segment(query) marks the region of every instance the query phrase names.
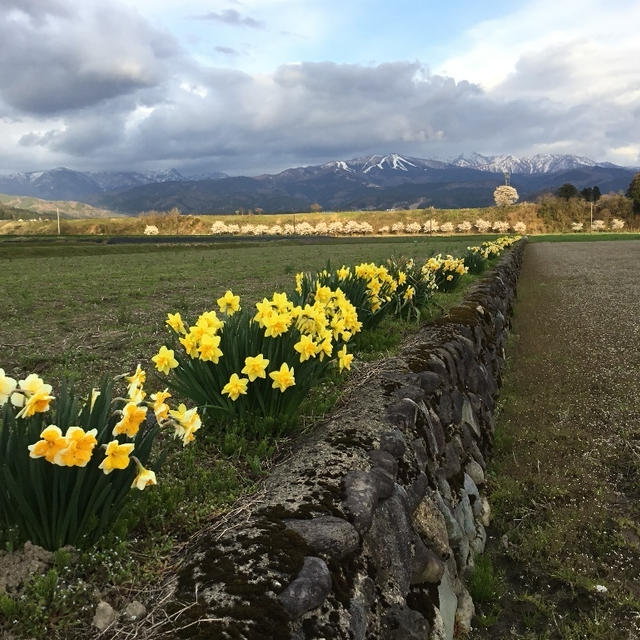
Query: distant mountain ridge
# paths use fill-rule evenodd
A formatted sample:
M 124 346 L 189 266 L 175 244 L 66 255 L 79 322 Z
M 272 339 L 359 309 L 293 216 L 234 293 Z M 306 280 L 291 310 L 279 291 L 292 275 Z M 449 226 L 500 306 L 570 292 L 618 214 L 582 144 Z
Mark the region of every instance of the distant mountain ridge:
M 0 192 L 12 195 L 20 195 L 59 200 L 81 200 L 101 193 L 116 192 L 148 184 L 156 184 L 168 182 L 184 182 L 205 177 L 191 178 L 183 175 L 175 169 L 146 172 L 118 171 L 112 172 L 81 172 L 62 167 L 58 167 L 47 171 L 37 171 L 0 175 Z M 206 176 L 207 180 L 227 177 L 227 174 L 216 172 Z
M 46 171 L 0 176 L 0 192 L 52 199 L 76 200 L 126 213 L 176 208 L 185 213 L 232 213 L 236 210 L 262 208 L 265 212 L 304 211 L 317 202 L 326 210 L 345 209 L 364 209 L 437 206 L 442 207 L 470 207 L 491 205 L 493 189 L 504 181 L 503 173 L 509 172 L 511 184 L 517 188 L 521 199 L 532 199 L 542 192 L 556 189 L 566 181 L 580 188 L 597 185 L 603 193 L 627 188 L 635 170 L 568 154 L 539 154 L 529 157 L 506 155 L 487 156 L 476 153 L 461 155 L 450 161 L 427 159 L 392 153 L 291 168 L 276 174 L 267 174 L 251 177 L 232 177 L 219 173 L 187 177 L 175 169 L 150 173 L 128 172 L 79 172 L 63 168 Z

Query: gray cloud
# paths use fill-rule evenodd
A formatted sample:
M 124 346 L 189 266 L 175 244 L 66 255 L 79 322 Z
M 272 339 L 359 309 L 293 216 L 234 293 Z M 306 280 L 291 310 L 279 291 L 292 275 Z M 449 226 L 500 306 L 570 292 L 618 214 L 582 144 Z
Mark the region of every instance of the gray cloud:
M 56 163 L 78 168 L 111 169 L 171 166 L 196 170 L 219 170 L 243 174 L 273 171 L 290 166 L 391 151 L 426 157 L 450 157 L 464 151 L 528 153 L 542 145 L 603 159 L 611 146 L 630 144 L 629 132 L 640 131 L 640 105 L 620 104 L 613 100 L 586 101 L 571 105 L 545 97 L 542 91 L 520 99 L 517 92 L 505 86 L 488 93 L 476 85 L 431 73 L 417 62 L 399 62 L 370 66 L 323 63 L 284 64 L 270 76 L 253 76 L 240 71 L 187 64 L 163 82 L 152 82 L 70 114 L 62 113 L 62 124 L 22 134 L 21 147 L 51 154 Z M 522 64 L 517 81 L 534 85 L 540 80 Z
M 233 48 L 224 46 L 217 46 L 213 49 L 218 52 L 227 55 L 234 56 L 239 55 L 239 51 Z
M 265 26 L 264 22 L 255 19 L 248 16 L 244 16 L 234 9 L 228 9 L 218 12 L 210 12 L 203 15 L 197 16 L 197 19 L 204 20 L 210 20 L 233 26 L 238 26 L 249 27 L 257 29 L 263 29 Z
M 156 31 L 135 13 L 117 7 L 95 8 L 89 4 L 75 10 L 70 2 L 38 2 L 34 0 L 24 3 L 20 1 L 20 11 L 16 11 L 16 2 L 3 3 L 0 8 L 0 95 L 6 104 L 19 111 L 44 115 L 92 106 L 111 98 L 157 85 L 167 76 L 167 60 L 178 53 L 178 48 L 171 36 Z

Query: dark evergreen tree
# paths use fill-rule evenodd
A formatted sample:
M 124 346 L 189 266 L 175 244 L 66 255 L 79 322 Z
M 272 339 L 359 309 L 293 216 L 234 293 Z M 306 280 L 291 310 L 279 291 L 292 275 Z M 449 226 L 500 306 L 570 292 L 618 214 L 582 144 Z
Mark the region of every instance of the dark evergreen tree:
M 568 200 L 573 197 L 578 197 L 579 193 L 577 189 L 574 185 L 569 183 L 565 183 L 559 188 L 557 192 L 557 196 L 562 198 Z
M 589 202 L 593 202 L 593 188 L 589 187 L 585 187 L 580 191 L 580 195 L 587 201 Z
M 592 190 L 592 192 L 593 202 L 597 202 L 600 198 L 601 196 L 601 192 L 598 186 L 594 186 Z
M 637 172 L 634 176 L 630 184 L 626 193 L 626 196 L 632 200 L 633 204 L 633 211 L 635 215 L 640 214 L 640 172 Z

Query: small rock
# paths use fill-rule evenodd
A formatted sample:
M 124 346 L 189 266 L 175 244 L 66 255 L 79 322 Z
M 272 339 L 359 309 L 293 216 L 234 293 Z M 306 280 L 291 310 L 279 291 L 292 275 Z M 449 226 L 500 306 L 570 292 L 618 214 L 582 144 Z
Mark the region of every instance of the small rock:
M 428 640 L 447 640 L 447 636 L 442 617 L 438 608 L 434 608 L 434 617 L 433 619 L 431 633 Z
M 451 503 L 453 500 L 453 495 L 448 481 L 445 473 L 443 469 L 439 469 L 435 472 L 436 482 L 440 493 L 447 502 Z
M 285 520 L 285 525 L 300 535 L 315 552 L 328 554 L 329 556 L 341 559 L 358 549 L 360 545 L 358 533 L 352 524 L 341 518 L 330 516 L 323 516 L 307 520 Z
M 471 596 L 465 589 L 458 598 L 458 604 L 455 616 L 456 630 L 462 635 L 468 634 L 472 630 L 471 623 L 472 619 L 475 614 L 475 608 Z
M 402 457 L 406 449 L 406 442 L 401 432 L 396 430 L 383 433 L 380 440 L 380 449 L 388 452 L 393 456 L 398 459 Z
M 481 437 L 481 432 L 476 419 L 470 400 L 466 397 L 465 397 L 462 404 L 461 413 L 461 419 L 463 424 L 467 424 L 473 431 L 477 437 Z
M 463 493 L 461 498 L 454 510 L 454 514 L 460 526 L 469 540 L 475 539 L 476 533 L 474 519 L 469 497 L 469 496 Z
M 117 616 L 115 611 L 107 601 L 100 601 L 97 606 L 95 615 L 92 622 L 93 626 L 97 627 L 100 631 L 104 631 L 108 627 L 115 621 Z
M 420 473 L 407 489 L 407 495 L 411 512 L 414 512 L 417 507 L 425 495 L 427 491 L 429 484 L 428 478 L 425 473 Z
M 432 550 L 427 548 L 417 535 L 414 541 L 413 568 L 411 582 L 413 584 L 427 583 L 436 584 L 440 581 L 445 569 L 445 564 Z
M 303 567 L 296 578 L 277 598 L 292 619 L 296 619 L 306 612 L 319 607 L 324 601 L 331 589 L 331 577 L 328 567 L 322 559 L 314 557 L 305 557 Z
M 469 498 L 471 505 L 475 504 L 475 503 L 479 498 L 479 491 L 475 483 L 471 477 L 466 472 L 463 477 L 463 491 Z
M 413 610 L 408 607 L 404 607 L 394 606 L 385 617 L 386 629 L 383 630 L 381 640 L 422 640 L 427 637 L 430 631 L 430 626 L 428 622 L 420 612 Z
M 453 478 L 459 474 L 461 470 L 461 464 L 460 453 L 454 439 L 445 446 L 445 454 L 442 466 L 446 477 L 448 480 Z
M 466 537 L 463 530 L 449 507 L 442 498 L 439 493 L 435 492 L 435 501 L 438 508 L 444 519 L 449 541 L 452 546 L 457 545 L 462 539 Z
M 438 607 L 442 622 L 443 633 L 440 636 L 449 640 L 453 640 L 455 628 L 455 618 L 458 606 L 458 600 L 453 587 L 453 582 L 448 567 L 444 573 L 438 589 L 439 607 Z
M 397 426 L 404 429 L 411 429 L 415 426 L 418 409 L 418 405 L 412 400 L 408 398 L 404 398 L 397 402 L 387 409 L 387 417 L 388 421 Z
M 146 607 L 136 599 L 127 605 L 122 614 L 125 621 L 130 622 L 134 622 L 143 618 L 146 614 Z
M 481 522 L 476 522 L 476 536 L 471 542 L 471 549 L 475 555 L 480 555 L 484 552 L 486 545 L 487 538 L 487 534 L 484 527 Z
M 415 529 L 422 538 L 426 545 L 432 548 L 443 559 L 448 557 L 451 552 L 446 522 L 436 503 L 427 495 L 419 504 L 414 513 L 413 517 L 413 521 Z
M 480 496 L 474 503 L 472 507 L 473 513 L 476 518 L 479 519 L 483 526 L 487 527 L 490 523 L 490 512 L 491 514 L 490 506 L 488 500 L 485 496 Z
M 345 510 L 351 515 L 354 526 L 360 533 L 364 533 L 370 528 L 374 510 L 378 502 L 379 496 L 379 488 L 380 480 L 374 474 L 360 470 L 348 472 L 344 479 L 344 490 L 345 494 L 344 503 Z
M 418 374 L 420 385 L 423 390 L 425 394 L 430 395 L 434 393 L 444 384 L 440 375 L 431 371 L 423 371 Z
M 480 464 L 474 460 L 470 460 L 467 464 L 465 468 L 465 472 L 473 481 L 477 487 L 482 486 L 485 482 L 485 477 L 484 472 Z

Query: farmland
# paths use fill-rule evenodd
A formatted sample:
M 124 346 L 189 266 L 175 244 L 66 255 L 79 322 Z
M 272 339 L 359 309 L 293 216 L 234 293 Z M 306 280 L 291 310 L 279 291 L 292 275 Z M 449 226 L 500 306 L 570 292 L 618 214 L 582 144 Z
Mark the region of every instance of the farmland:
M 145 364 L 166 338 L 165 318 L 168 312 L 180 311 L 185 318 L 192 318 L 215 306 L 215 300 L 230 288 L 242 297 L 243 305 L 249 305 L 276 290 L 292 290 L 295 272 L 322 269 L 329 261 L 335 266 L 363 261 L 383 261 L 392 256 L 426 258 L 435 253 L 462 253 L 469 243 L 468 238 L 397 239 L 298 243 L 285 240 L 267 243 L 221 244 L 202 246 L 86 245 L 81 243 L 43 244 L 0 244 L 0 258 L 5 278 L 5 303 L 0 311 L 3 369 L 18 375 L 30 370 L 53 380 L 69 378 L 84 388 L 98 381 L 102 375 L 116 375 L 134 368 L 138 362 Z

